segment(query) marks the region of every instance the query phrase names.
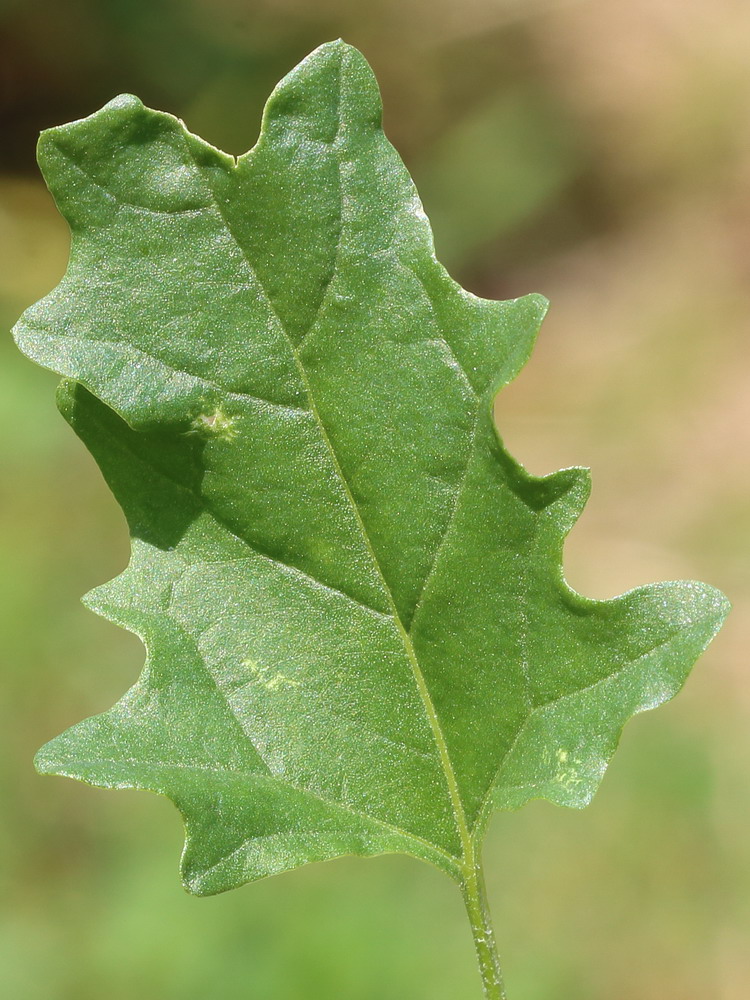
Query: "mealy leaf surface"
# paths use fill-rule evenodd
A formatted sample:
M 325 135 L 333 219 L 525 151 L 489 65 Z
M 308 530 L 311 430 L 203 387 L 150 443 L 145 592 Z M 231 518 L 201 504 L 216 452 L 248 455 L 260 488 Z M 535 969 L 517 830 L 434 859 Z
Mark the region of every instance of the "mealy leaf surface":
M 45 178 L 72 231 L 71 265 L 57 289 L 26 313 L 14 331 L 24 352 L 63 376 L 59 407 L 92 453 L 128 518 L 133 556 L 125 573 L 88 596 L 89 607 L 140 636 L 149 652 L 142 678 L 111 710 L 75 726 L 39 751 L 37 767 L 106 787 L 151 789 L 172 798 L 186 820 L 183 880 L 194 893 L 213 893 L 308 862 L 346 854 L 411 853 L 459 878 L 468 845 L 478 844 L 492 808 L 514 809 L 535 796 L 573 807 L 590 801 L 628 718 L 673 696 L 726 614 L 726 600 L 712 588 L 695 583 L 656 584 L 601 603 L 570 591 L 560 571 L 562 543 L 589 495 L 588 472 L 575 467 L 540 479 L 529 476 L 505 451 L 492 422 L 492 397 L 525 363 L 547 305 L 538 295 L 505 302 L 483 301 L 461 289 L 436 261 L 428 223 L 408 173 L 381 130 L 381 104 L 373 75 L 360 53 L 338 41 L 319 48 L 281 82 L 267 104 L 259 143 L 236 161 L 185 130 L 181 122 L 124 95 L 89 118 L 43 133 L 38 154 Z

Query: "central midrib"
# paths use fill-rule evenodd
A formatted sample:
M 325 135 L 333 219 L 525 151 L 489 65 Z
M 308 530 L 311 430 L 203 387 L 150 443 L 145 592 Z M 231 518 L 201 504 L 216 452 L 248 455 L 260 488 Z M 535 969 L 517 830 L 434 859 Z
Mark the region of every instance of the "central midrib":
M 473 868 L 475 861 L 474 844 L 461 799 L 456 776 L 439 719 L 410 637 L 404 626 L 361 514 L 335 449 L 318 410 L 308 376 L 298 350 L 272 299 L 265 288 L 243 245 L 237 237 L 211 185 L 193 156 L 188 141 L 185 146 L 201 179 L 210 193 L 215 208 L 232 240 L 237 248 L 264 298 L 288 345 L 307 397 L 312 415 L 354 515 L 368 553 L 382 585 L 390 611 L 404 648 L 438 753 L 461 846 L 463 867 L 465 871 Z M 336 280 L 334 271 L 329 284 Z M 339 171 L 341 184 L 341 164 L 339 159 Z M 343 211 L 340 225 L 343 230 Z
M 439 719 L 410 637 L 403 623 L 357 504 L 330 438 L 317 408 L 312 390 L 303 364 L 277 313 L 274 309 L 294 356 L 310 405 L 311 410 L 338 477 L 352 509 L 369 555 L 381 582 L 395 624 L 406 653 L 439 755 L 461 844 L 464 861 L 468 864 L 473 855 L 473 843 L 460 796 L 457 780 Z

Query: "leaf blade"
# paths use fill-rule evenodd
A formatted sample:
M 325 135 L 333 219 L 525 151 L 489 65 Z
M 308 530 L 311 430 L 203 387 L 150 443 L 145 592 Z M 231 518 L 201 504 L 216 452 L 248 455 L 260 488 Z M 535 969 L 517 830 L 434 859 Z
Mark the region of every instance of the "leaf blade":
M 258 145 L 236 161 L 188 133 L 180 121 L 121 97 L 88 119 L 50 131 L 40 145 L 40 163 L 73 235 L 70 269 L 56 291 L 24 315 L 15 332 L 23 351 L 76 382 L 61 388 L 60 408 L 94 455 L 129 521 L 134 554 L 127 572 L 90 595 L 90 607 L 141 636 L 149 652 L 143 679 L 109 712 L 80 724 L 39 752 L 38 767 L 112 787 L 146 787 L 171 797 L 185 816 L 188 839 L 182 877 L 194 892 L 216 892 L 312 859 L 400 850 L 430 861 L 458 880 L 482 833 L 490 804 L 513 808 L 536 792 L 573 806 L 592 794 L 627 716 L 640 709 L 663 673 L 657 700 L 673 695 L 727 607 L 711 588 L 646 588 L 611 602 L 591 602 L 572 593 L 561 578 L 561 545 L 589 494 L 585 469 L 532 478 L 507 455 L 492 423 L 491 398 L 525 363 L 547 306 L 539 295 L 501 303 L 480 300 L 461 289 L 436 261 L 428 223 L 408 173 L 381 131 L 378 88 L 364 58 L 341 42 L 318 49 L 279 85 L 268 102 Z M 660 650 L 692 629 L 695 635 L 668 658 L 637 645 L 647 632 Z M 687 592 L 696 615 L 675 633 Z M 641 599 L 645 606 L 618 624 L 615 613 Z

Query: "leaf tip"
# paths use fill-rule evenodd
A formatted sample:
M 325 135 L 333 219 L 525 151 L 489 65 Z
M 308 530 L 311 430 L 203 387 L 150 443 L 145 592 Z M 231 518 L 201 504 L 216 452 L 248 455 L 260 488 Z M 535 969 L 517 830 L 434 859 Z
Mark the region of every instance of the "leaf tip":
M 584 466 L 573 466 L 551 475 L 555 480 L 558 492 L 553 502 L 554 516 L 561 532 L 566 535 L 574 526 L 583 512 L 591 492 L 591 470 Z
M 349 56 L 358 58 L 365 61 L 364 57 L 359 49 L 343 40 L 343 38 L 339 37 L 330 41 L 323 43 L 311 52 L 307 58 L 309 59 L 315 56 L 320 57 L 342 59 Z
M 731 602 L 721 590 L 708 584 L 694 581 L 687 581 L 688 585 L 693 589 L 696 602 L 701 606 L 707 626 L 705 648 L 722 627 L 732 608 Z
M 180 869 L 180 882 L 183 889 L 188 895 L 198 897 L 206 897 L 220 894 L 223 889 L 211 886 L 201 874 L 188 871 L 182 863 Z
M 60 774 L 60 762 L 54 750 L 57 739 L 53 739 L 38 749 L 33 758 L 33 765 L 38 774 L 43 775 L 56 775 Z
M 703 582 L 692 580 L 658 582 L 646 588 L 638 588 L 638 590 L 651 591 L 657 602 L 661 602 L 665 608 L 669 609 L 675 620 L 683 629 L 704 625 L 705 646 L 719 630 L 731 609 L 731 604 L 727 597 L 717 588 Z
M 73 378 L 64 378 L 58 383 L 55 395 L 55 400 L 58 410 L 65 419 L 70 423 L 75 406 L 76 395 L 79 384 Z
M 96 121 L 125 113 L 129 114 L 146 111 L 145 105 L 137 96 L 127 93 L 118 95 L 92 114 L 79 119 L 43 130 L 40 134 L 37 146 L 38 163 L 43 166 L 45 157 L 50 150 L 58 145 L 60 140 L 73 131 L 78 130 L 81 126 L 90 124 Z
M 550 307 L 550 301 L 543 295 L 539 293 L 531 293 L 523 296 L 523 300 L 535 311 L 539 324 L 544 319 Z
M 341 74 L 354 74 L 360 87 L 367 89 L 375 88 L 379 94 L 379 90 L 373 70 L 363 53 L 356 47 L 346 42 L 341 37 L 332 41 L 324 43 L 316 48 L 292 73 L 311 63 L 332 63 Z
M 717 588 L 707 584 L 701 584 L 705 596 L 711 604 L 718 623 L 717 628 L 722 624 L 732 610 L 732 604 L 725 594 Z
M 140 111 L 145 107 L 142 101 L 136 95 L 129 93 L 123 93 L 110 100 L 101 110 L 101 112 L 126 110 L 129 111 Z

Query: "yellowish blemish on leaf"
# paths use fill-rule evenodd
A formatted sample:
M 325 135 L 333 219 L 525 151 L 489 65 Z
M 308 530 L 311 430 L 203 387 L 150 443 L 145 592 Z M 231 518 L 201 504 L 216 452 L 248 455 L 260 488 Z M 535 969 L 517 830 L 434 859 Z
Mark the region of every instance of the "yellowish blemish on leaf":
M 271 668 L 262 665 L 256 660 L 249 658 L 243 661 L 243 666 L 247 667 L 257 682 L 269 691 L 274 691 L 282 687 L 296 688 L 301 684 L 296 680 L 287 676 L 280 672 L 274 672 Z
M 212 412 L 199 414 L 191 423 L 191 431 L 205 437 L 220 438 L 227 440 L 235 439 L 237 431 L 235 427 L 236 419 L 225 414 L 222 410 L 218 408 Z
M 561 785 L 569 791 L 572 792 L 583 783 L 583 778 L 578 770 L 579 760 L 571 759 L 568 751 L 561 748 L 556 753 L 558 764 L 555 780 Z

